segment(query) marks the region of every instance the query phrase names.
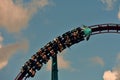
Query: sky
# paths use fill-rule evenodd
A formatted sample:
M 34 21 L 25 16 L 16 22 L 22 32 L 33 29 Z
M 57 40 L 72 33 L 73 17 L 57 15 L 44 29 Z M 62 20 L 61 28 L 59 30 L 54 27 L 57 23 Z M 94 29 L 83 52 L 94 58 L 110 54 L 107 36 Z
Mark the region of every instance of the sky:
M 0 79 L 3 80 L 14 80 L 17 75 L 20 71 L 21 68 L 27 60 L 41 48 L 50 41 L 51 41 L 56 37 L 61 35 L 66 32 L 78 27 L 82 27 L 83 24 L 87 26 L 92 26 L 90 25 L 109 23 L 115 23 L 119 24 L 120 20 L 120 0 L 65 0 L 0 0 Z M 120 80 L 120 47 L 120 43 L 119 42 L 120 38 L 119 34 L 114 34 L 108 33 L 110 34 L 102 34 L 94 35 L 90 37 L 89 41 L 84 41 L 79 43 L 72 46 L 68 49 L 66 49 L 61 53 L 59 53 L 58 58 L 58 69 L 59 67 L 58 75 L 59 75 L 58 79 L 61 80 Z M 41 70 L 37 72 L 34 78 L 30 78 L 27 80 L 50 80 L 51 78 L 51 61 L 48 62 L 48 63 L 43 66 Z

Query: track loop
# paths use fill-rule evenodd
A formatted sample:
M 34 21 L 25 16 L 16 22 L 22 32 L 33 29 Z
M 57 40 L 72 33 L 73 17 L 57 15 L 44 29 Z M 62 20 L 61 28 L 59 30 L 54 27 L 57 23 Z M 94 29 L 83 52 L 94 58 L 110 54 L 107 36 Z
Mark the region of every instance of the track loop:
M 61 35 L 63 36 L 59 36 L 52 41 L 51 41 L 48 43 L 42 48 L 31 57 L 23 66 L 20 72 L 15 79 L 16 80 L 21 80 L 25 79 L 29 77 L 34 77 L 37 70 L 40 70 L 44 63 L 45 64 L 46 64 L 50 58 L 51 57 L 55 57 L 53 56 L 59 53 L 57 52 L 61 52 L 65 49 L 70 47 L 75 44 L 80 42 L 86 39 L 87 40 L 89 40 L 90 35 L 92 35 L 104 33 L 120 33 L 120 24 L 115 24 L 112 23 L 108 24 L 102 24 L 90 26 L 86 27 L 88 26 L 83 26 L 83 28 L 77 27 L 79 28 L 74 29 L 63 34 Z

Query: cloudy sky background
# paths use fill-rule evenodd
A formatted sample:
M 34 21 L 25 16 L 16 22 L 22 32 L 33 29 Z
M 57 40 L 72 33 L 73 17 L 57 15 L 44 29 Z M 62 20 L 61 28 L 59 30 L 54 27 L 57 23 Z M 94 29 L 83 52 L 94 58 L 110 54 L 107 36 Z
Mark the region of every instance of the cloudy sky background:
M 66 32 L 79 26 L 86 25 L 90 26 L 91 25 L 105 23 L 119 23 L 120 21 L 120 0 L 85 0 L 71 0 L 68 2 L 69 1 L 49 0 L 0 0 L 0 79 L 5 80 L 14 80 L 14 79 L 18 73 L 19 73 L 20 69 L 25 62 L 27 60 L 40 48 L 44 46 L 47 43 L 52 40 L 56 37 Z M 103 35 L 99 35 L 91 36 L 91 37 L 89 41 L 85 41 L 73 46 L 69 49 L 67 49 L 60 54 L 58 56 L 59 78 L 59 80 L 89 80 L 120 80 L 120 46 L 119 42 L 120 38 L 118 34 L 101 34 Z M 51 79 L 51 61 L 50 61 L 40 70 L 42 71 L 37 72 L 35 77 L 33 78 L 28 79 L 30 80 L 46 80 Z

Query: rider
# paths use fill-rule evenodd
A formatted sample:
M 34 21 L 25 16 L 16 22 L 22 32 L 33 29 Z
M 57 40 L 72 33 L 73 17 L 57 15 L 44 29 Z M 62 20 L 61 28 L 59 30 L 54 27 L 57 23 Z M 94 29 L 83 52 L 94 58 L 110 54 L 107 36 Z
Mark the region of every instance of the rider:
M 82 29 L 84 33 L 84 38 L 85 36 L 87 41 L 88 41 L 92 32 L 91 28 L 87 27 L 88 26 L 83 25 Z

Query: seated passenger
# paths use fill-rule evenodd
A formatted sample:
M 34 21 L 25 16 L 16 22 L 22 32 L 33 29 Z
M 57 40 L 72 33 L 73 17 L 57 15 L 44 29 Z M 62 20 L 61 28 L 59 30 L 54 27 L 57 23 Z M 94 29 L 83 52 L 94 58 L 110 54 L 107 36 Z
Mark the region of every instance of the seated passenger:
M 61 37 L 60 36 L 54 39 L 54 44 L 55 42 L 57 49 L 58 47 L 59 52 L 62 52 L 64 48 L 63 44 L 64 45 L 65 44 L 61 43 Z
M 40 70 L 42 66 L 42 63 L 41 63 L 37 61 L 35 67 L 37 70 Z
M 35 70 L 31 68 L 28 73 L 31 77 L 34 77 L 36 72 Z

